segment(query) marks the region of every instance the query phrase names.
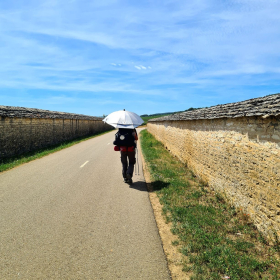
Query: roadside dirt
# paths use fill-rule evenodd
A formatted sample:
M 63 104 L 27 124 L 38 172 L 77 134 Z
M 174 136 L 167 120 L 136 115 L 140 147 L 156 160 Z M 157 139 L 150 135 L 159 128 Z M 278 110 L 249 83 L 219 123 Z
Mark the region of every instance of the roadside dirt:
M 176 242 L 177 238 L 176 236 L 172 234 L 171 229 L 171 223 L 166 223 L 166 221 L 162 214 L 162 206 L 159 201 L 157 194 L 153 192 L 151 184 L 151 179 L 149 171 L 144 159 L 142 152 L 141 151 L 141 155 L 143 167 L 143 171 L 149 194 L 149 196 L 154 213 L 155 218 L 161 239 L 162 241 L 163 249 L 165 253 L 168 264 L 168 268 L 169 268 L 172 279 L 177 279 L 188 280 L 191 278 L 187 274 L 182 271 L 183 265 L 182 266 L 183 260 L 183 255 L 179 251 L 179 247 L 172 245 L 172 242 Z

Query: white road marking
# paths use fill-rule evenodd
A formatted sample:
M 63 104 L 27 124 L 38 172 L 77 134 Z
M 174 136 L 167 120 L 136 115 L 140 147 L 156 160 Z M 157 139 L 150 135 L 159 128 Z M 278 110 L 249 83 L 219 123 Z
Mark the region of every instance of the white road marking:
M 83 165 L 80 166 L 80 168 L 82 168 L 90 161 L 86 161 Z

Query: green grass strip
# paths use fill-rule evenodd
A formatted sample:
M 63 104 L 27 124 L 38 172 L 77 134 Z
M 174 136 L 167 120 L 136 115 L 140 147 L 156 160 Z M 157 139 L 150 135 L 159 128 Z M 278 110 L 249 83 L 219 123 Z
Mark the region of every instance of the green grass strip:
M 16 156 L 0 161 L 0 172 L 2 172 L 11 169 L 24 163 L 30 162 L 30 161 L 41 158 L 52 153 L 56 152 L 74 145 L 87 140 L 100 136 L 109 132 L 113 130 L 99 133 L 86 137 L 82 137 L 64 142 L 57 145 L 51 146 L 47 148 L 42 149 L 18 156 Z
M 280 280 L 279 244 L 270 246 L 252 223 L 249 216 L 244 214 L 242 210 L 231 206 L 227 203 L 225 198 L 208 187 L 206 183 L 200 181 L 187 167 L 168 152 L 161 143 L 144 129 L 140 134 L 143 153 L 151 174 L 153 189 L 157 194 L 163 207 L 163 213 L 167 222 L 172 223 L 172 233 L 178 237 L 178 241 L 172 243 L 182 253 L 183 269 L 189 275 L 191 280 L 214 279 L 226 279 L 235 280 L 246 279 L 250 280 L 257 279 L 269 279 Z

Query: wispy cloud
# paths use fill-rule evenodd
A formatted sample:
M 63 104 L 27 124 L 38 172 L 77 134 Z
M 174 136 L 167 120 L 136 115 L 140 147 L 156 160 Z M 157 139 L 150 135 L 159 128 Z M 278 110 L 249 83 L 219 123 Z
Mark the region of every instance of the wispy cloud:
M 135 65 L 134 67 L 139 70 L 148 70 L 153 68 L 149 66 L 137 65 L 139 66 Z

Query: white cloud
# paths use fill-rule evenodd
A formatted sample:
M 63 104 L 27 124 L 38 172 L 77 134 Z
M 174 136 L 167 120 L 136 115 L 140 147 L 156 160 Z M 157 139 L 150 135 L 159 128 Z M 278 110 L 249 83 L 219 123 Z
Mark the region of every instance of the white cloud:
M 151 69 L 151 67 L 146 67 L 142 65 L 138 65 L 140 66 L 134 66 L 136 69 L 141 70 L 145 70 L 148 69 L 146 68 Z
M 280 6 L 277 2 L 267 1 L 265 5 L 263 1 L 257 1 L 245 3 L 239 2 L 235 3 L 230 1 L 222 5 L 215 2 L 211 4 L 206 0 L 193 3 L 182 3 L 178 1 L 171 2 L 165 1 L 156 9 L 152 6 L 141 5 L 137 9 L 130 5 L 123 6 L 121 1 L 117 1 L 105 2 L 101 5 L 91 4 L 85 2 L 84 5 L 63 5 L 64 0 L 59 3 L 51 1 L 41 2 L 33 7 L 19 7 L 12 16 L 8 13 L 0 17 L 7 31 L 27 32 L 36 36 L 44 35 L 51 36 L 49 39 L 62 38 L 99 44 L 111 48 L 118 48 L 127 51 L 132 50 L 140 54 L 142 49 L 146 49 L 168 53 L 176 56 L 185 55 L 193 59 L 212 62 L 218 65 L 220 61 L 255 60 L 260 60 L 262 56 L 268 56 L 278 55 L 277 47 L 279 47 L 279 19 L 277 10 Z M 120 10 L 120 14 L 115 12 Z

